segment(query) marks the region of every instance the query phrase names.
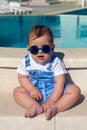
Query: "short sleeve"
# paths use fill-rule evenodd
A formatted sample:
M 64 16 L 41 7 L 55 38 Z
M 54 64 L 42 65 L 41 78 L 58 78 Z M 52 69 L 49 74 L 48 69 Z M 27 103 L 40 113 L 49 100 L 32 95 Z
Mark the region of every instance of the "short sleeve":
M 58 58 L 56 58 L 52 68 L 54 73 L 54 76 L 57 76 L 62 74 L 66 74 L 67 72 L 66 68 L 65 67 L 63 62 Z
M 28 71 L 25 66 L 25 58 L 23 58 L 21 62 L 18 66 L 17 71 L 19 74 L 25 75 L 29 75 Z

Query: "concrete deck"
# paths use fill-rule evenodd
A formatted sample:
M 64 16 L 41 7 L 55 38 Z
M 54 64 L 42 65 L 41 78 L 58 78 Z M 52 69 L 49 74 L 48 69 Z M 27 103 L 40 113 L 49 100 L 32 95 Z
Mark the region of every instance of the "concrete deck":
M 56 55 L 58 55 L 64 62 L 74 82 L 81 88 L 82 94 L 82 95 L 79 101 L 76 106 L 69 110 L 61 113 L 57 114 L 52 120 L 48 121 L 45 120 L 45 115 L 43 114 L 32 119 L 25 119 L 23 115 L 25 111 L 24 109 L 16 104 L 13 98 L 12 92 L 15 87 L 15 86 L 19 85 L 17 78 L 16 68 L 24 55 L 27 52 L 26 49 L 22 49 L 4 48 L 0 48 L 0 84 L 1 88 L 0 95 L 0 130 L 25 130 L 50 130 L 86 130 L 87 128 L 87 83 L 87 49 L 55 49 Z
M 70 1 L 72 2 L 67 1 L 65 2 L 61 2 L 57 3 L 53 2 L 56 4 L 46 5 L 41 6 L 43 5 L 35 5 L 37 6 L 30 5 L 27 7 L 31 7 L 33 9 L 32 14 L 33 15 L 56 15 L 66 12 L 76 10 L 82 9 L 87 7 L 87 4 L 85 7 L 77 6 L 77 2 L 73 1 L 75 2 Z
M 33 15 L 48 15 L 53 14 L 51 15 L 55 14 L 53 15 L 60 13 L 60 12 L 74 9 L 77 9 L 77 5 L 76 2 L 59 2 L 59 3 L 48 5 L 42 5 L 44 6 L 40 5 L 34 6 L 30 5 L 27 7 L 31 7 L 33 9 L 32 14 Z M 78 8 L 79 8 L 79 7 L 78 6 Z

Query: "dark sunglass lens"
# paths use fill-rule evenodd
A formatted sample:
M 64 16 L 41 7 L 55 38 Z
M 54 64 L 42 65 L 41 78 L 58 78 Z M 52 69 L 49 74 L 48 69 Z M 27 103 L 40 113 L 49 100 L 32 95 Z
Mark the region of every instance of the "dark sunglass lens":
M 42 47 L 42 51 L 45 53 L 49 53 L 51 51 L 51 47 L 49 45 L 45 45 Z
M 37 46 L 33 46 L 29 49 L 31 54 L 36 55 L 38 54 L 38 47 Z

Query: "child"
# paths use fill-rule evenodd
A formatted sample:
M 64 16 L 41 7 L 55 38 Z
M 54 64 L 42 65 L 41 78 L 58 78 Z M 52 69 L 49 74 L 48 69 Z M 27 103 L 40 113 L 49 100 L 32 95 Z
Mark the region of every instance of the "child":
M 72 107 L 78 100 L 80 96 L 80 90 L 77 86 L 73 84 L 69 84 L 66 79 L 66 74 L 67 72 L 62 62 L 58 57 L 54 56 L 53 52 L 54 48 L 53 38 L 51 30 L 47 27 L 43 25 L 35 25 L 30 31 L 28 36 L 29 50 L 28 48 L 29 53 L 22 59 L 22 61 L 17 70 L 18 74 L 18 78 L 20 85 L 19 87 L 15 88 L 14 93 L 14 97 L 15 101 L 27 110 L 25 114 L 25 118 L 26 117 L 32 118 L 44 112 L 46 116 L 46 120 L 50 120 L 53 117 L 59 112 L 65 111 L 66 110 Z

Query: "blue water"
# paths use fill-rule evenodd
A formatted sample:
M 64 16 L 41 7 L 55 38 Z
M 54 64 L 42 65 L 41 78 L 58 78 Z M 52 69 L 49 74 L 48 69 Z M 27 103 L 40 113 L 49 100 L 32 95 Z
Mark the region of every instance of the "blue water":
M 87 16 L 85 15 L 61 15 L 57 16 L 0 16 L 0 47 L 9 47 L 22 48 L 26 48 L 27 46 L 27 36 L 29 31 L 33 25 L 38 24 L 43 24 L 48 26 L 52 30 L 54 38 L 54 41 L 56 48 L 87 48 Z

